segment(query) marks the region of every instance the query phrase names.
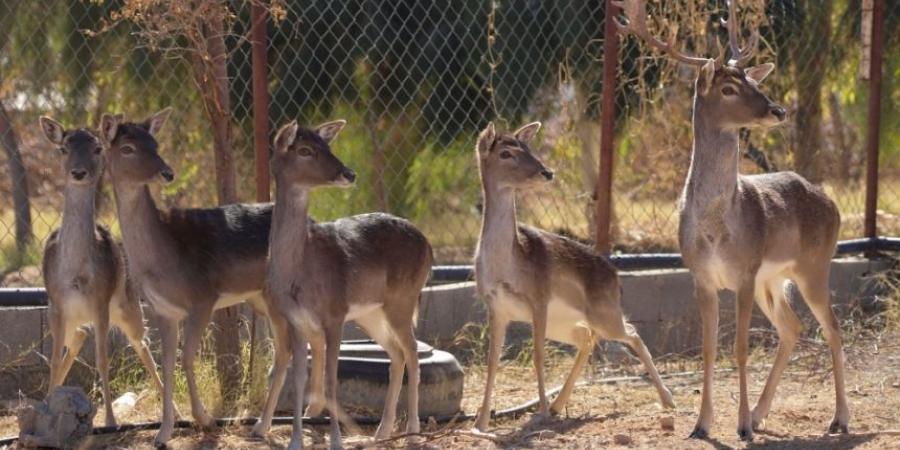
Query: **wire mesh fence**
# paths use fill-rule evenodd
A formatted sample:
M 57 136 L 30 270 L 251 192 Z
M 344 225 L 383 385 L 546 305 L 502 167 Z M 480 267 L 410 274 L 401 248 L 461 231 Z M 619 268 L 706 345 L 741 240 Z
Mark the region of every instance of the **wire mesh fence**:
M 318 190 L 312 200 L 312 215 L 321 221 L 377 209 L 410 218 L 432 240 L 438 264 L 469 263 L 478 236 L 481 198 L 474 152 L 475 135 L 489 120 L 506 129 L 537 119 L 544 123 L 537 152 L 560 177 L 550 189 L 519 196 L 520 220 L 591 241 L 600 129 L 605 0 L 392 1 L 359 0 L 346 2 L 274 0 L 268 3 L 268 77 L 270 133 L 294 118 L 306 126 L 343 117 L 349 124 L 333 146 L 338 155 L 361 175 L 355 190 Z M 41 249 L 48 234 L 60 224 L 65 182 L 60 153 L 44 140 L 36 121 L 41 114 L 55 117 L 68 127 L 95 126 L 101 113 L 109 111 L 137 120 L 169 105 L 175 112 L 160 137 L 160 151 L 176 172 L 176 182 L 154 190 L 164 207 L 208 206 L 229 197 L 216 184 L 217 151 L 230 148 L 234 154 L 236 200 L 254 200 L 250 1 L 95 1 L 19 0 L 0 3 L 0 140 L 4 175 L 0 181 L 0 286 L 39 286 Z M 788 109 L 791 118 L 785 127 L 743 132 L 742 173 L 792 169 L 823 185 L 841 207 L 843 238 L 862 237 L 867 83 L 860 78 L 865 0 L 743 0 L 739 11 L 744 31 L 757 27 L 762 37 L 756 62 L 774 61 L 777 70 L 764 82 L 764 90 Z M 612 235 L 615 250 L 628 252 L 677 251 L 677 201 L 690 160 L 692 69 L 676 65 L 631 37 L 620 39 L 616 93 L 617 119 Z M 900 4 L 887 1 L 878 224 L 880 234 L 897 235 L 900 230 L 900 110 Z M 725 0 L 649 2 L 651 25 L 662 36 L 677 22 L 677 45 L 698 56 L 715 56 L 727 37 L 718 19 L 726 16 Z M 118 233 L 109 183 L 102 183 L 97 197 L 99 221 Z M 209 94 L 224 85 L 222 96 Z

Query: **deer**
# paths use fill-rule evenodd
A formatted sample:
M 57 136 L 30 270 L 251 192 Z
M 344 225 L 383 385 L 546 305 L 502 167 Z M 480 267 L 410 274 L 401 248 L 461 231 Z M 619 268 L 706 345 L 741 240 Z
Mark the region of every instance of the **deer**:
M 212 208 L 158 209 L 150 191 L 150 185 L 157 182 L 169 183 L 176 175 L 158 152 L 157 135 L 169 117 L 172 109 L 166 108 L 139 122 L 125 121 L 122 115 L 103 114 L 101 121 L 100 134 L 105 146 L 128 265 L 128 273 L 137 290 L 150 304 L 158 319 L 162 343 L 163 401 L 161 426 L 155 438 L 155 445 L 162 446 L 171 439 L 176 412 L 173 397 L 179 323 L 184 322 L 183 333 L 182 362 L 190 395 L 192 416 L 199 427 L 210 428 L 215 426 L 214 418 L 206 411 L 199 397 L 194 370 L 194 361 L 204 331 L 214 310 L 234 305 L 246 300 L 256 311 L 268 317 L 274 344 L 274 363 L 262 416 L 253 428 L 253 436 L 263 437 L 269 429 L 291 355 L 287 323 L 281 316 L 271 314 L 263 297 L 273 204 L 231 204 Z M 313 390 L 313 397 L 323 402 L 321 391 Z M 323 356 L 313 351 L 314 365 Z M 322 409 L 311 401 L 311 410 Z
M 276 185 L 265 293 L 271 308 L 289 322 L 295 373 L 297 410 L 302 406 L 306 381 L 307 341 L 313 349 L 325 349 L 325 394 L 330 417 L 330 448 L 341 448 L 339 417 L 341 413 L 337 398 L 337 367 L 343 324 L 352 320 L 384 349 L 390 358 L 389 382 L 380 424 L 375 433 L 375 440 L 387 439 L 392 432 L 405 368 L 407 377 L 407 433 L 419 433 L 418 398 L 419 370 L 414 326 L 419 298 L 430 274 L 433 252 L 427 238 L 408 221 L 383 213 L 362 214 L 323 223 L 312 222 L 308 214 L 310 191 L 319 186 L 350 187 L 357 176 L 331 152 L 330 144 L 347 122 L 339 120 L 323 124 L 311 130 L 301 127 L 294 120 L 280 128 L 274 139 L 274 152 L 270 162 Z M 289 447 L 295 449 L 303 447 L 302 417 L 296 415 Z M 321 371 L 313 365 L 313 375 Z
M 828 429 L 830 433 L 848 433 L 849 414 L 844 385 L 844 360 L 840 331 L 830 304 L 829 277 L 840 225 L 840 214 L 835 204 L 821 189 L 794 172 L 778 172 L 756 175 L 741 175 L 738 169 L 740 128 L 769 128 L 786 122 L 787 110 L 767 97 L 759 85 L 774 70 L 774 63 L 747 66 L 756 51 L 759 35 L 754 30 L 746 47 L 741 47 L 735 1 L 728 1 L 728 19 L 722 21 L 728 33 L 730 57 L 726 63 L 723 52 L 715 59 L 691 56 L 675 48 L 675 29 L 665 42 L 648 31 L 646 6 L 643 0 L 613 2 L 624 9 L 627 22 L 617 21 L 619 30 L 636 36 L 680 63 L 698 68 L 693 97 L 693 145 L 690 166 L 679 204 L 679 243 L 685 265 L 692 273 L 702 324 L 703 390 L 698 422 L 689 436 L 701 439 L 708 437 L 713 418 L 712 387 L 717 348 L 719 290 L 736 292 L 736 329 L 734 351 L 739 377 L 739 408 L 737 433 L 741 440 L 752 440 L 753 430 L 759 430 L 771 407 L 777 386 L 803 327 L 791 307 L 786 282 L 794 282 L 822 329 L 831 352 L 836 403 L 835 413 Z M 756 405 L 749 409 L 747 380 L 748 336 L 754 301 L 776 329 L 779 341 L 771 371 Z
M 125 334 L 158 391 L 162 394 L 162 387 L 155 362 L 146 342 L 142 310 L 126 276 L 124 255 L 107 228 L 95 222 L 95 197 L 104 167 L 102 144 L 95 131 L 85 128 L 68 129 L 52 118 L 44 116 L 38 120 L 44 137 L 61 153 L 65 180 L 62 226 L 52 232 L 45 245 L 42 265 L 49 305 L 48 311 L 52 348 L 50 359 L 50 390 L 63 384 L 87 337 L 87 326 L 92 324 L 95 334 L 95 360 L 100 377 L 107 426 L 116 426 L 109 385 L 108 331 L 111 324 L 119 328 Z
M 622 287 L 615 268 L 601 255 L 591 248 L 572 239 L 518 223 L 516 215 L 516 192 L 545 185 L 553 180 L 554 174 L 531 150 L 529 145 L 540 128 L 541 122 L 528 123 L 510 134 L 498 132 L 491 121 L 477 137 L 476 152 L 484 202 L 483 219 L 475 257 L 475 273 L 477 293 L 486 303 L 489 317 L 489 334 L 488 365 L 483 400 L 475 425 L 477 431 L 486 432 L 490 421 L 492 392 L 508 325 L 511 321 L 530 322 L 533 329 L 534 350 L 533 355 L 539 397 L 538 418 L 561 413 L 569 399 L 581 371 L 599 338 L 622 342 L 634 351 L 646 369 L 664 407 L 672 409 L 675 405 L 671 392 L 664 385 L 647 348 L 634 327 L 625 319 L 621 303 Z M 549 406 L 544 384 L 545 338 L 577 347 L 574 365 L 557 398 Z

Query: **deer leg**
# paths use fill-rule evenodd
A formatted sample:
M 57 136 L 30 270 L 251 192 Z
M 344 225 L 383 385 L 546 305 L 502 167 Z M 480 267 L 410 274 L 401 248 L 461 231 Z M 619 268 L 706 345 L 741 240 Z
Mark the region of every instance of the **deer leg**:
M 316 417 L 321 415 L 326 405 L 324 377 L 325 375 L 325 340 L 323 335 L 310 335 L 309 339 L 312 361 L 309 379 L 309 398 L 305 416 L 310 417 Z
M 551 405 L 551 413 L 557 415 L 562 413 L 570 397 L 576 382 L 594 347 L 595 341 L 590 330 L 580 327 L 572 333 L 578 338 L 573 339 L 577 344 L 578 350 L 572 370 L 566 380 L 562 389 L 557 397 Z
M 674 400 L 670 391 L 664 384 L 653 361 L 649 351 L 634 327 L 626 322 L 622 319 L 622 330 L 623 334 L 618 340 L 627 344 L 635 353 L 641 361 L 659 395 L 661 403 L 665 408 L 675 408 Z
M 549 403 L 546 396 L 544 375 L 545 355 L 545 346 L 547 323 L 547 305 L 544 303 L 535 306 L 533 312 L 533 362 L 536 373 L 538 389 L 539 404 L 537 414 L 540 416 L 549 416 Z
M 747 364 L 749 352 L 749 331 L 754 301 L 754 283 L 745 281 L 739 288 L 737 294 L 737 307 L 736 330 L 734 349 L 739 378 L 739 408 L 737 434 L 741 440 L 752 441 L 752 426 L 749 405 L 747 379 Z
M 848 433 L 849 411 L 846 398 L 844 374 L 844 356 L 842 348 L 842 341 L 838 323 L 830 304 L 830 294 L 828 286 L 828 271 L 824 271 L 824 274 L 818 276 L 798 277 L 796 281 L 804 299 L 807 303 L 823 330 L 823 333 L 830 348 L 832 357 L 836 403 L 835 414 L 829 426 L 829 433 Z
M 63 326 L 63 321 L 60 314 L 54 311 L 51 306 L 49 316 L 50 332 L 52 340 L 52 345 L 50 361 L 50 379 L 48 388 L 48 392 L 63 383 L 65 377 L 62 373 L 63 351 L 65 347 L 65 330 Z
M 87 336 L 87 331 L 80 327 L 76 327 L 69 337 L 69 333 L 66 332 L 67 337 L 63 339 L 66 350 L 65 355 L 60 365 L 59 376 L 56 386 L 62 385 L 64 382 L 82 348 Z
M 714 369 L 716 360 L 718 323 L 719 313 L 718 297 L 715 290 L 700 286 L 700 280 L 695 279 L 695 296 L 700 310 L 702 326 L 702 341 L 703 367 L 704 373 L 701 406 L 697 423 L 690 435 L 691 438 L 704 439 L 708 436 L 714 416 L 712 396 Z
M 342 445 L 341 433 L 340 429 L 339 418 L 341 414 L 341 410 L 337 400 L 338 368 L 338 361 L 341 341 L 342 327 L 342 323 L 327 324 L 325 328 L 326 352 L 325 369 L 326 367 L 326 394 L 327 404 L 330 414 L 330 448 L 333 450 L 340 449 Z
M 178 321 L 159 316 L 159 327 L 162 347 L 163 391 L 163 408 L 160 428 L 154 440 L 155 447 L 161 448 L 170 440 L 174 429 L 175 414 L 174 399 L 174 387 L 175 383 L 174 376 L 176 360 L 178 339 Z
M 407 433 L 420 433 L 420 419 L 418 410 L 419 402 L 418 392 L 420 380 L 417 342 L 413 330 L 413 326 L 411 323 L 398 330 L 398 339 L 400 340 L 406 366 L 407 376 Z M 400 377 L 402 383 L 402 374 Z
M 112 400 L 109 385 L 109 363 L 107 351 L 108 334 L 109 326 L 109 316 L 108 307 L 101 307 L 95 320 L 94 326 L 95 336 L 95 357 L 98 370 L 100 375 L 104 401 L 106 426 L 115 426 L 116 422 L 112 408 Z
M 504 343 L 508 321 L 505 317 L 501 317 L 498 313 L 491 308 L 489 313 L 490 317 L 490 333 L 487 366 L 487 371 L 483 401 L 475 426 L 478 430 L 483 432 L 488 429 L 491 416 L 491 397 Z
M 766 316 L 775 327 L 779 338 L 775 359 L 763 391 L 751 414 L 752 428 L 758 430 L 762 421 L 766 418 L 775 395 L 777 386 L 799 337 L 800 331 L 802 325 L 784 296 L 784 279 L 778 279 L 771 282 L 766 286 L 757 286 L 757 302 Z
M 396 333 L 388 329 L 385 316 L 380 310 L 366 317 L 355 320 L 367 333 L 374 340 L 383 348 L 390 358 L 389 383 L 383 406 L 381 420 L 375 434 L 376 441 L 390 438 L 396 417 L 396 411 L 402 387 L 404 364 L 404 354 L 398 343 Z
M 289 325 L 288 329 L 290 340 L 290 346 L 293 356 L 295 391 L 295 411 L 293 421 L 293 427 L 288 450 L 297 450 L 303 448 L 303 425 L 302 427 L 304 396 L 307 379 L 307 342 L 304 334 L 293 325 Z
M 264 437 L 270 428 L 277 402 L 285 381 L 287 368 L 291 355 L 290 335 L 287 322 L 281 317 L 272 314 L 269 320 L 270 328 L 273 336 L 274 352 L 273 365 L 271 371 L 270 382 L 264 407 L 260 419 L 254 426 L 251 433 L 256 437 Z
M 201 341 L 202 335 L 208 324 L 212 311 L 206 310 L 194 310 L 187 318 L 184 323 L 184 338 L 182 353 L 182 366 L 184 370 L 190 397 L 192 415 L 197 425 L 203 428 L 211 428 L 215 427 L 215 421 L 205 409 L 200 398 L 195 376 L 194 363 Z
M 145 335 L 146 332 L 139 307 L 131 311 L 124 313 L 120 318 L 122 322 L 117 324 L 125 334 L 139 358 L 161 398 L 163 394 L 163 385 L 158 372 L 155 361 L 149 348 Z

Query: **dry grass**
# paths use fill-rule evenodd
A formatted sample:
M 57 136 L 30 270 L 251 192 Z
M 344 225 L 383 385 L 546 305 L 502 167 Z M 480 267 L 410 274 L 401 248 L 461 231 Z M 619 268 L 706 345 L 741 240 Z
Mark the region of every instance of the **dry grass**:
M 631 448 L 872 448 L 900 448 L 900 335 L 892 334 L 855 340 L 847 349 L 847 388 L 851 411 L 851 435 L 831 436 L 824 434 L 833 412 L 833 393 L 828 352 L 816 344 L 801 345 L 786 373 L 764 430 L 757 433 L 750 444 L 738 441 L 735 432 L 737 403 L 734 394 L 737 384 L 736 373 L 727 371 L 717 374 L 715 388 L 716 422 L 708 442 L 685 439 L 694 424 L 699 400 L 700 374 L 668 379 L 666 384 L 673 390 L 678 406 L 673 412 L 660 410 L 654 389 L 647 382 L 626 382 L 615 384 L 590 383 L 577 388 L 564 417 L 540 421 L 529 415 L 521 418 L 496 421 L 493 437 L 477 436 L 469 432 L 471 421 L 448 425 L 429 424 L 423 427 L 423 448 L 469 449 L 474 448 L 596 448 L 616 445 L 616 435 L 626 436 Z M 170 448 L 283 448 L 289 439 L 290 426 L 276 426 L 267 442 L 250 439 L 248 427 L 231 426 L 217 431 L 177 430 Z M 498 378 L 495 408 L 502 409 L 531 399 L 536 391 L 533 370 L 528 366 L 512 363 L 503 367 Z M 107 436 L 96 436 L 87 445 L 91 448 L 150 448 L 154 434 L 152 430 Z M 465 412 L 474 413 L 482 395 L 484 372 L 483 366 L 469 366 L 462 405 Z M 761 392 L 772 356 L 771 351 L 757 349 L 752 358 L 750 382 L 751 401 Z M 122 422 L 157 420 L 157 403 L 151 392 L 144 392 L 136 410 L 122 416 Z M 599 380 L 613 376 L 640 374 L 640 367 L 627 365 L 594 366 L 594 374 L 582 378 Z M 571 364 L 570 358 L 559 356 L 548 365 L 548 385 L 560 384 Z M 700 370 L 699 361 L 691 359 L 679 359 L 660 364 L 663 373 Z M 327 430 L 321 427 L 308 427 L 308 444 L 324 443 Z M 345 436 L 345 444 L 350 448 L 371 445 L 366 436 Z M 15 434 L 13 417 L 0 418 L 0 435 Z M 665 430 L 659 425 L 662 416 L 674 417 L 675 430 Z M 399 439 L 377 447 L 405 447 L 405 440 Z M 731 364 L 726 355 L 718 366 L 727 369 Z M 180 399 L 181 411 L 189 411 L 185 399 Z M 374 429 L 364 428 L 370 436 Z

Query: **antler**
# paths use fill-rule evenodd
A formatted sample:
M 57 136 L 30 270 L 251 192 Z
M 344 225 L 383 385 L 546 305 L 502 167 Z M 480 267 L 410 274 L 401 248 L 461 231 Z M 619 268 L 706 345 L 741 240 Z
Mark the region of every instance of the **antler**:
M 740 48 L 738 30 L 739 22 L 736 17 L 736 0 L 726 0 L 729 11 L 729 16 L 728 20 L 722 19 L 722 25 L 727 28 L 729 40 L 729 45 L 731 56 L 728 62 L 731 65 L 738 67 L 744 67 L 754 55 L 758 45 L 759 35 L 758 30 L 754 29 L 752 32 L 749 45 L 742 49 Z
M 622 23 L 617 19 L 613 19 L 620 32 L 625 33 L 631 33 L 645 41 L 654 47 L 666 53 L 676 60 L 689 65 L 702 66 L 706 64 L 709 60 L 705 58 L 701 58 L 687 55 L 675 49 L 674 46 L 678 28 L 675 26 L 669 27 L 669 35 L 666 42 L 664 42 L 650 33 L 647 27 L 646 20 L 647 16 L 645 0 L 623 0 L 619 1 L 612 1 L 613 5 L 622 9 L 629 20 L 627 23 Z

